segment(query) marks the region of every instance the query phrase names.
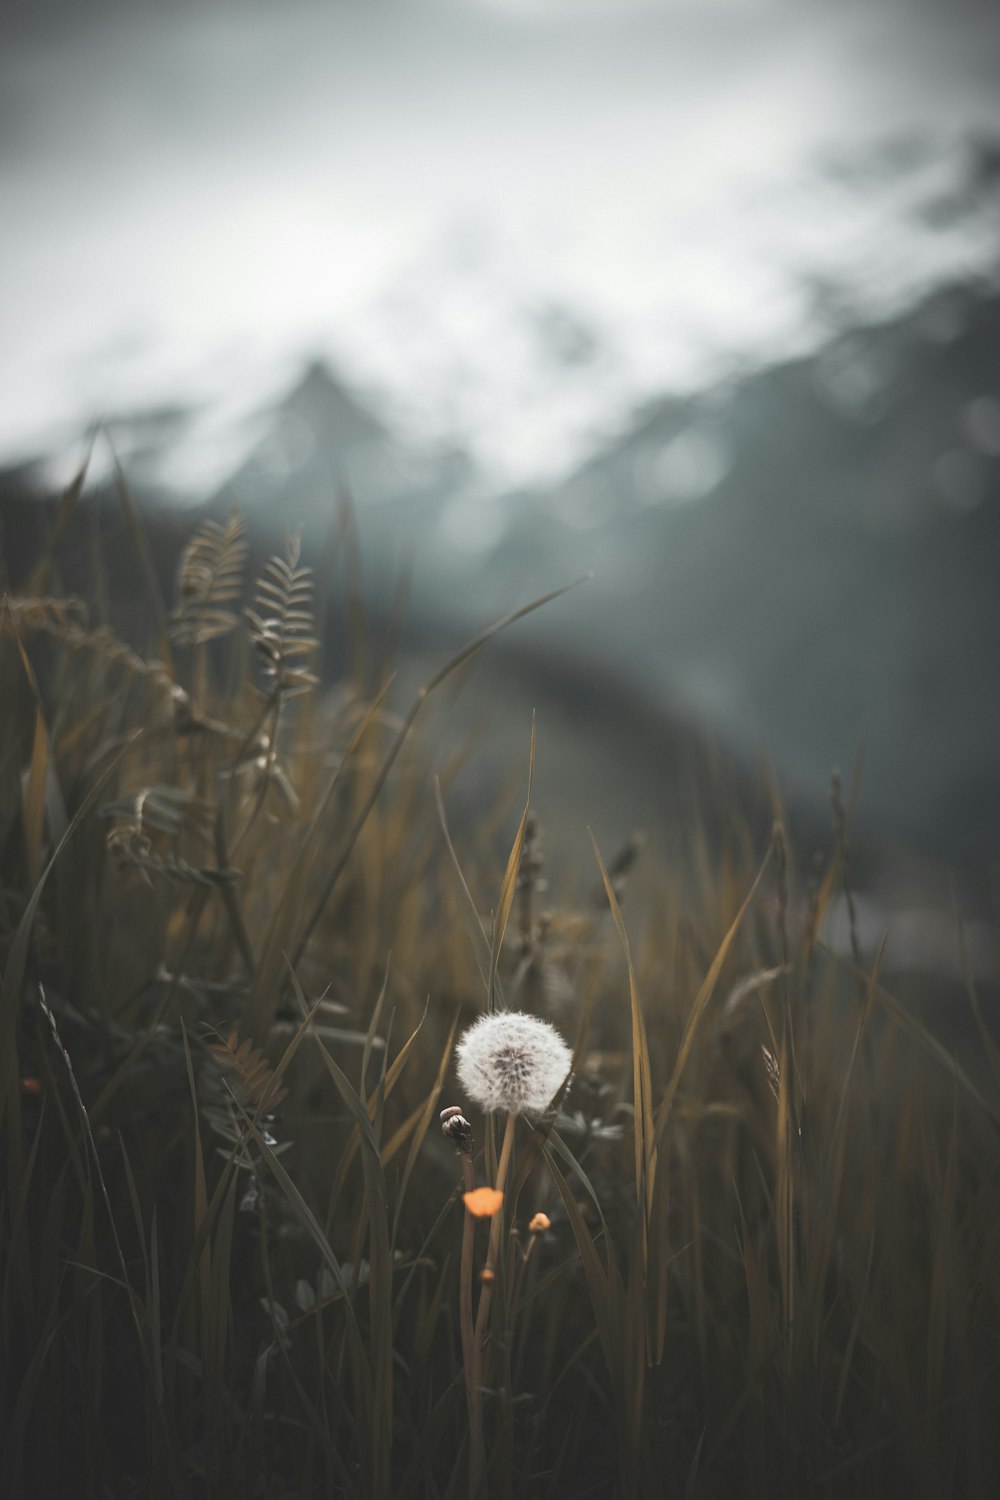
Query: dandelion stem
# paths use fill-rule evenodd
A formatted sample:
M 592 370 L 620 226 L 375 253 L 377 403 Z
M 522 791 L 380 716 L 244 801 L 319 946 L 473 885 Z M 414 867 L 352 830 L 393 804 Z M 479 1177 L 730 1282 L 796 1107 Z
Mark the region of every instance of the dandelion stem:
M 482 1424 L 482 1375 L 483 1349 L 493 1292 L 495 1268 L 502 1239 L 504 1218 L 502 1206 L 491 1220 L 489 1245 L 483 1283 L 479 1298 L 472 1348 L 470 1391 L 470 1439 L 469 1492 L 470 1500 L 477 1500 L 482 1492 L 484 1450 Z M 498 1166 L 495 1186 L 498 1191 L 503 1192 L 512 1154 L 517 1114 L 508 1113 Z
M 472 1280 L 475 1222 L 474 1216 L 466 1210 L 464 1217 L 460 1275 L 460 1321 L 463 1361 L 469 1406 L 470 1422 L 474 1415 L 473 1324 L 472 1305 Z M 463 1152 L 462 1159 L 465 1191 L 472 1191 L 474 1187 L 474 1176 L 471 1156 Z
M 508 1114 L 500 1155 L 495 1186 L 499 1192 L 503 1192 L 511 1158 L 515 1131 L 516 1115 L 512 1112 Z M 491 1275 L 486 1275 L 477 1310 L 476 1329 L 476 1343 L 481 1351 L 486 1329 L 494 1282 Z M 494 1274 L 502 1239 L 504 1217 L 502 1207 L 491 1219 L 489 1245 L 485 1271 Z

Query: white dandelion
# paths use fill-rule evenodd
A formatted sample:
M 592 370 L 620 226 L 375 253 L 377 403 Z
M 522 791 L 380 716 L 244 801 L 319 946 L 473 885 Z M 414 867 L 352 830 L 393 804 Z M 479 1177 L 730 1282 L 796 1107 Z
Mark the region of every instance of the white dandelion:
M 553 1025 L 532 1015 L 516 1012 L 499 1012 L 483 1016 L 464 1033 L 457 1047 L 457 1064 L 459 1079 L 470 1098 L 486 1112 L 502 1111 L 510 1115 L 543 1113 L 569 1073 L 572 1059 L 571 1051 Z

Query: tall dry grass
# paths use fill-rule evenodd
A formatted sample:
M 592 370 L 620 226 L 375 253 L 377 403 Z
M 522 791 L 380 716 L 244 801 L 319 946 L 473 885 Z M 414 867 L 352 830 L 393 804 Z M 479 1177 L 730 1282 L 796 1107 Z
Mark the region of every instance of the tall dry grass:
M 319 689 L 313 581 L 295 540 L 251 582 L 240 520 L 198 528 L 184 554 L 175 601 L 162 604 L 128 491 L 121 491 L 149 591 L 150 642 L 142 650 L 55 589 L 57 549 L 80 492 L 69 492 L 48 550 L 0 619 L 0 1112 L 0 1411 L 3 1415 L 2 1493 L 17 1496 L 463 1497 L 469 1491 L 470 1408 L 464 1380 L 460 1263 L 464 1238 L 482 1269 L 488 1236 L 467 1226 L 462 1189 L 496 1181 L 499 1129 L 458 1094 L 450 1057 L 458 1032 L 491 1004 L 551 1017 L 574 1050 L 574 1079 L 554 1110 L 515 1129 L 479 1366 L 483 1496 L 993 1496 L 1000 1467 L 1000 1076 L 997 1046 L 971 992 L 992 1083 L 981 1089 L 879 980 L 824 945 L 824 917 L 843 880 L 844 838 L 812 885 L 795 870 L 780 829 L 759 849 L 736 815 L 721 849 L 690 829 L 689 854 L 632 872 L 634 846 L 544 893 L 539 818 L 526 804 L 505 865 L 484 828 L 448 831 L 449 774 L 434 788 L 419 735 L 427 697 L 494 632 L 458 651 L 404 713 L 392 707 L 387 676 L 360 657 L 344 681 Z M 459 1105 L 476 1136 L 471 1178 L 437 1123 L 441 1108 Z

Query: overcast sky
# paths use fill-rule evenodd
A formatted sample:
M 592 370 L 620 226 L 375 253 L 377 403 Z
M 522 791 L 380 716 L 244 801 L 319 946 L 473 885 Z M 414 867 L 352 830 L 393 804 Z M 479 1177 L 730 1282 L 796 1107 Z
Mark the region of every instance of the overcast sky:
M 159 4 L 24 7 L 7 17 L 0 55 L 0 272 L 0 462 L 69 440 L 94 414 L 192 401 L 227 432 L 241 413 L 283 388 L 308 356 L 325 355 L 414 435 L 462 442 L 505 479 L 557 474 L 652 392 L 803 345 L 822 333 L 815 285 L 833 282 L 850 304 L 878 307 L 996 256 L 996 220 L 930 227 L 920 210 L 961 180 L 969 132 L 1000 129 L 1000 49 L 994 7 L 736 0 L 564 3 L 554 0 L 415 0 L 405 3 Z

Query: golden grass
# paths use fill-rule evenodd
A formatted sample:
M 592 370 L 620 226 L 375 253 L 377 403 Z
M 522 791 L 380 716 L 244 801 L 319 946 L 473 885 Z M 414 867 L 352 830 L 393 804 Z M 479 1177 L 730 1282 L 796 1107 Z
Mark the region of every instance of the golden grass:
M 353 675 L 334 692 L 317 689 L 310 577 L 296 542 L 266 566 L 248 615 L 241 524 L 201 528 L 184 555 L 176 609 L 150 602 L 150 643 L 126 642 L 52 587 L 83 479 L 60 507 L 51 545 L 0 619 L 0 1112 L 0 1405 L 4 1435 L 0 1491 L 10 1495 L 448 1497 L 469 1493 L 470 1408 L 481 1415 L 483 1452 L 471 1465 L 474 1491 L 489 1496 L 992 1496 L 1000 1462 L 1000 1078 L 996 1046 L 972 992 L 993 1083 L 979 1088 L 878 977 L 824 949 L 823 910 L 848 873 L 843 805 L 829 867 L 810 901 L 780 833 L 758 850 L 736 814 L 721 849 L 690 829 L 691 858 L 633 874 L 623 915 L 627 856 L 606 865 L 595 845 L 600 901 L 551 891 L 551 912 L 538 910 L 539 822 L 526 801 L 507 858 L 476 829 L 453 841 L 447 830 L 448 778 L 436 790 L 419 739 L 418 715 L 437 686 L 524 610 L 489 628 L 442 666 L 400 718 L 355 634 Z M 477 1391 L 468 1399 L 470 1226 L 462 1193 L 497 1184 L 497 1133 L 457 1095 L 450 1060 L 457 1031 L 495 1004 L 553 1012 L 574 1052 L 574 1080 L 549 1116 L 508 1130 L 476 1344 Z M 477 1151 L 465 1170 L 436 1121 L 446 1104 L 471 1116 Z M 118 478 L 147 581 L 155 576 L 134 508 Z

